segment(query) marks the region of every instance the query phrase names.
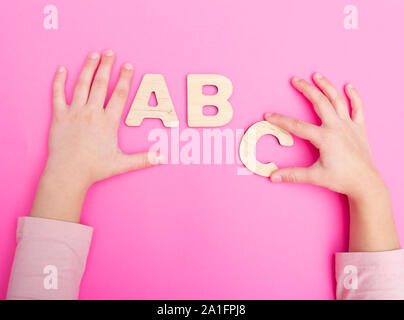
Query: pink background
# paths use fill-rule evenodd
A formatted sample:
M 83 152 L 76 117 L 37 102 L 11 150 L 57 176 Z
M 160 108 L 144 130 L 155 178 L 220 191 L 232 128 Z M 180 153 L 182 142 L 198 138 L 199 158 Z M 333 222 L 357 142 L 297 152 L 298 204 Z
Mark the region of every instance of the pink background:
M 230 78 L 235 88 L 231 101 L 234 110 L 234 118 L 226 128 L 244 128 L 261 119 L 264 112 L 276 111 L 305 120 L 317 122 L 311 106 L 289 85 L 289 78 L 294 75 L 307 78 L 316 70 L 326 74 L 340 89 L 348 80 L 358 88 L 365 102 L 370 139 L 375 159 L 391 190 L 397 222 L 402 242 L 404 238 L 403 170 L 404 156 L 402 145 L 404 110 L 403 105 L 404 1 L 347 1 L 295 0 L 277 1 L 259 0 L 241 1 L 227 0 L 181 1 L 129 0 L 37 1 L 0 1 L 0 112 L 0 139 L 1 143 L 0 190 L 1 215 L 0 234 L 0 299 L 5 297 L 15 245 L 15 232 L 17 217 L 28 214 L 46 156 L 47 134 L 51 117 L 50 88 L 54 71 L 61 63 L 69 69 L 68 90 L 69 95 L 86 54 L 92 50 L 114 49 L 118 56 L 112 82 L 117 79 L 118 65 L 127 61 L 134 62 L 136 73 L 130 97 L 131 101 L 144 73 L 160 73 L 165 76 L 180 122 L 180 129 L 186 129 L 186 74 L 191 73 L 218 73 Z M 334 298 L 334 252 L 347 250 L 347 204 L 342 196 L 320 188 L 304 185 L 273 185 L 262 176 L 237 176 L 238 165 L 168 165 L 116 177 L 94 185 L 85 201 L 81 222 L 94 227 L 94 237 L 80 294 L 81 298 L 200 299 Z M 308 143 L 297 139 L 294 148 L 280 148 L 269 136 L 258 143 L 260 159 L 273 160 L 280 166 L 310 164 L 317 155 Z M 121 149 L 130 152 L 146 149 L 153 143 L 146 141 L 149 130 L 163 127 L 159 120 L 146 120 L 141 127 L 127 127 L 122 123 L 119 134 Z M 359 8 L 359 31 L 345 30 L 343 6 L 354 3 Z M 59 11 L 59 30 L 43 29 L 43 7 L 49 4 L 55 4 Z

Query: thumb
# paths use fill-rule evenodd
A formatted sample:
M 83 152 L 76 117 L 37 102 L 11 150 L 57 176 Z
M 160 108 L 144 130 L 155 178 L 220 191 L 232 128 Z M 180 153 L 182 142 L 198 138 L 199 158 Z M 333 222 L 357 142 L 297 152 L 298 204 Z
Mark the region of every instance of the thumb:
M 156 152 L 142 152 L 144 153 L 128 154 L 124 154 L 120 161 L 119 167 L 119 171 L 122 173 L 130 171 L 135 170 L 141 169 L 160 164 L 165 163 L 165 158 L 163 154 Z
M 315 184 L 315 176 L 313 171 L 311 167 L 307 168 L 303 167 L 293 167 L 287 168 L 279 169 L 272 173 L 270 177 L 272 182 L 277 183 L 281 182 L 300 183 L 306 183 Z

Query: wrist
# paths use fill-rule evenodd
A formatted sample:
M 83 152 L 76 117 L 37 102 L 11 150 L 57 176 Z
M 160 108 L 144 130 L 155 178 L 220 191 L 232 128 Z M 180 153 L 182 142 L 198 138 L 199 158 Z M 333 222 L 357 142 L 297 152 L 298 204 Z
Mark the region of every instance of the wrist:
M 386 251 L 400 249 L 400 243 L 395 225 L 389 190 L 382 179 L 379 174 L 378 177 L 369 177 L 369 179 L 363 179 L 361 185 L 362 191 L 348 196 L 350 211 L 350 230 L 349 251 L 361 252 L 374 251 Z
M 82 205 L 87 191 L 90 185 L 87 181 L 66 171 L 52 170 L 48 167 L 44 171 L 39 182 L 35 199 L 30 215 L 33 217 L 37 217 L 79 223 L 81 214 Z
M 46 167 L 40 179 L 40 183 L 48 187 L 52 186 L 61 189 L 59 190 L 67 191 L 73 193 L 86 193 L 91 185 L 87 180 L 75 175 L 71 174 L 67 172 L 62 172 L 50 170 Z
M 49 181 L 52 183 L 59 185 L 64 185 L 65 187 L 70 189 L 87 191 L 92 184 L 91 180 L 85 176 L 78 170 L 74 168 L 62 167 L 55 166 L 48 162 L 42 174 L 41 180 Z
M 383 200 L 390 201 L 390 196 L 389 191 L 381 175 L 377 172 L 372 172 L 374 173 L 368 175 L 362 179 L 363 183 L 355 187 L 358 187 L 352 192 L 346 194 L 350 203 L 359 204 L 368 203 L 374 201 L 378 201 Z

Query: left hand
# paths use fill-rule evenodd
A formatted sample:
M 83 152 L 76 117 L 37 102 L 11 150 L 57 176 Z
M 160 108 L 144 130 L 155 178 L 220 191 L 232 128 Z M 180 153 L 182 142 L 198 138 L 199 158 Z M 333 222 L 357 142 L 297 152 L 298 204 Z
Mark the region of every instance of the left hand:
M 163 156 L 157 153 L 148 152 L 129 155 L 122 152 L 118 146 L 117 133 L 122 112 L 126 103 L 133 74 L 133 68 L 131 64 L 127 63 L 122 66 L 119 79 L 111 97 L 105 107 L 105 103 L 110 75 L 114 59 L 114 54 L 110 49 L 103 53 L 102 57 L 96 52 L 89 54 L 76 84 L 71 104 L 67 105 L 64 89 L 67 73 L 66 68 L 62 67 L 55 74 L 53 89 L 53 117 L 49 140 L 49 155 L 44 175 L 63 175 L 65 181 L 69 178 L 88 187 L 95 182 L 115 175 L 161 163 L 164 161 Z

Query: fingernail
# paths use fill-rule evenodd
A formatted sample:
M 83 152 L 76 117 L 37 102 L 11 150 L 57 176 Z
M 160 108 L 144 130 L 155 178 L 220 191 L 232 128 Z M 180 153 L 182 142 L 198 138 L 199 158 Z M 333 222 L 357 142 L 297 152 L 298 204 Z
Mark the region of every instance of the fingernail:
M 104 56 L 108 56 L 109 57 L 114 55 L 114 52 L 111 50 L 105 50 L 103 53 Z
M 123 68 L 130 71 L 131 70 L 133 70 L 133 65 L 129 63 L 125 63 L 123 66 Z
M 346 87 L 348 90 L 352 90 L 353 89 L 353 85 L 349 83 L 349 85 L 348 83 Z
M 274 174 L 275 175 L 271 175 L 271 181 L 277 183 L 277 182 L 281 182 L 282 181 L 282 177 L 280 175 Z
M 63 73 L 65 71 L 65 67 L 61 66 L 58 68 L 58 72 L 61 73 Z
M 155 165 L 159 164 L 163 164 L 166 163 L 166 159 L 164 155 L 162 154 L 151 153 L 150 155 L 149 153 L 149 159 L 151 163 Z
M 166 162 L 166 158 L 163 154 L 159 154 L 157 158 L 157 162 L 160 164 L 165 164 Z
M 271 117 L 272 113 L 265 113 L 264 116 L 265 119 L 267 119 Z
M 97 52 L 92 52 L 89 56 L 90 59 L 98 59 L 99 57 L 99 53 Z
M 315 73 L 314 78 L 317 79 L 321 79 L 324 77 L 319 73 Z
M 293 77 L 292 82 L 295 83 L 301 80 L 301 79 L 297 77 Z

